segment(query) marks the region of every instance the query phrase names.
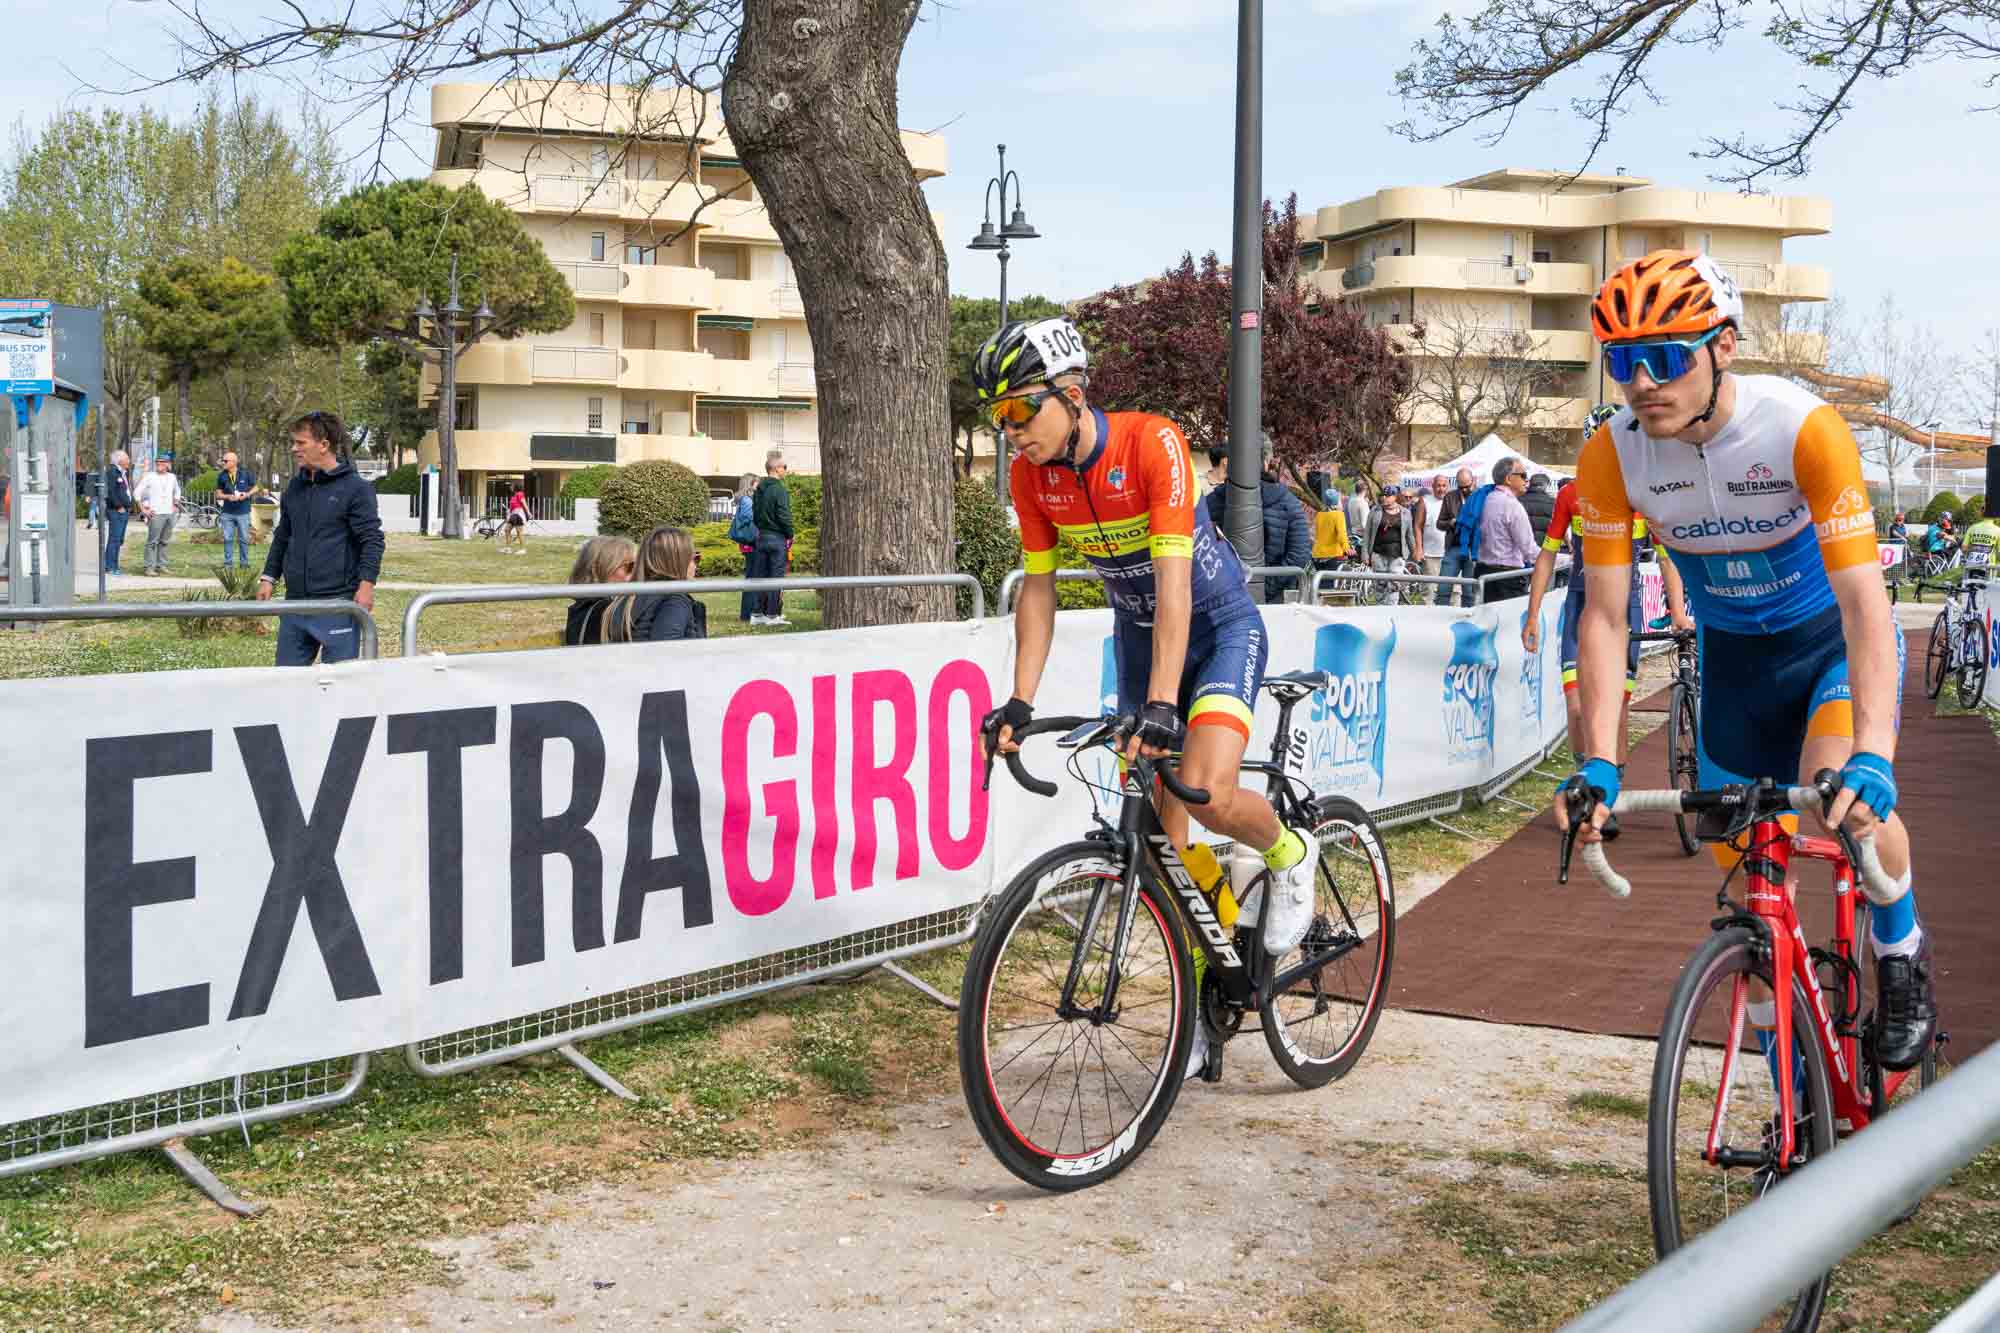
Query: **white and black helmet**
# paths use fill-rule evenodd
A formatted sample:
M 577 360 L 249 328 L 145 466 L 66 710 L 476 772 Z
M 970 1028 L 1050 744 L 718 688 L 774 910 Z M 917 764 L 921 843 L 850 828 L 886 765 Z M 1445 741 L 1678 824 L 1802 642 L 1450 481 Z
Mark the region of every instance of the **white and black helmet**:
M 981 401 L 997 398 L 1020 386 L 1048 382 L 1060 374 L 1087 372 L 1088 358 L 1082 337 L 1070 319 L 1059 317 L 1008 323 L 988 339 L 973 356 L 972 379 Z

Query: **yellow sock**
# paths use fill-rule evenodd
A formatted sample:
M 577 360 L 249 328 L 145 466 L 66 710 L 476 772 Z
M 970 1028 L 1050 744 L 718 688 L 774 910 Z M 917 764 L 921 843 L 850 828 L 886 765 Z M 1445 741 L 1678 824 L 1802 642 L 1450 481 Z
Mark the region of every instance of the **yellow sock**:
M 1267 867 L 1275 871 L 1287 869 L 1297 864 L 1305 855 L 1304 841 L 1292 830 L 1285 828 L 1276 844 L 1262 854 Z

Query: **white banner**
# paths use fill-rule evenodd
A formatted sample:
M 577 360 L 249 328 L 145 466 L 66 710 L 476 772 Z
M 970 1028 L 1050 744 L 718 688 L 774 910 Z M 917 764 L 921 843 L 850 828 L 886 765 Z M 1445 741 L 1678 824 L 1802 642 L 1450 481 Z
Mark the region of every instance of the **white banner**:
M 309 1059 L 377 1049 L 976 902 L 992 882 L 987 800 L 979 793 L 975 737 L 1007 639 L 1003 626 L 953 624 L 688 643 L 354 663 L 311 673 L 276 669 L 158 673 L 127 687 L 98 678 L 7 683 L 7 762 L 0 770 L 8 928 L 0 942 L 6 1040 L 0 1047 L 0 1123 Z
M 1907 550 L 1903 543 L 1878 543 L 1878 555 L 1882 571 L 1886 574 L 1896 571 L 1904 562 Z
M 1996 607 L 2000 607 L 2000 592 L 1996 592 L 1996 585 L 1988 582 L 1975 595 L 1975 605 L 1984 621 L 1987 635 L 1989 663 L 1983 691 L 1983 702 L 1987 707 L 2000 708 L 2000 636 L 1996 635 Z

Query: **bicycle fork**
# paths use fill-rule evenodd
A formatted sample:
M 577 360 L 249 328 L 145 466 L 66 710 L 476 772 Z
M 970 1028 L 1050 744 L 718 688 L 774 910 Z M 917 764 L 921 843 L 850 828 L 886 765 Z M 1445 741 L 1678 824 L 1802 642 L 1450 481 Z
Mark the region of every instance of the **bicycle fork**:
M 1087 1019 L 1097 1026 L 1117 1019 L 1116 1001 L 1124 959 L 1137 904 L 1137 887 L 1142 851 L 1138 832 L 1128 829 L 1122 831 L 1125 855 L 1121 881 L 1122 896 L 1106 969 L 1105 983 L 1098 1003 L 1090 1009 L 1079 1009 L 1075 1003 L 1075 992 L 1081 980 L 1090 945 L 1104 910 L 1105 886 L 1101 885 L 1090 900 L 1060 995 L 1057 1012 L 1064 1020 Z

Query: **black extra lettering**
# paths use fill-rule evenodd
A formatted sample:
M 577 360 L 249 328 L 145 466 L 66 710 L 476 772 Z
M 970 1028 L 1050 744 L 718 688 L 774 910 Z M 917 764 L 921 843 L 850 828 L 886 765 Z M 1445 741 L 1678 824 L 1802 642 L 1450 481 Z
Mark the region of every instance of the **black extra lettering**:
M 203 1026 L 209 1017 L 209 987 L 205 982 L 134 995 L 134 908 L 195 899 L 195 860 L 192 856 L 140 863 L 134 861 L 135 786 L 142 779 L 209 772 L 212 765 L 212 732 L 207 730 L 86 740 L 84 822 L 85 881 L 83 891 L 85 1047 L 93 1047 Z
M 689 743 L 685 691 L 648 692 L 642 700 L 637 733 L 638 772 L 628 818 L 627 854 L 620 887 L 614 939 L 621 943 L 639 938 L 647 894 L 677 888 L 682 890 L 682 925 L 688 929 L 710 925 L 713 920 L 710 879 L 700 823 L 700 792 Z M 652 856 L 654 826 L 662 779 L 663 757 L 671 779 L 670 807 L 675 847 L 673 856 Z
M 544 857 L 555 853 L 567 857 L 571 864 L 573 949 L 579 952 L 603 947 L 603 860 L 601 848 L 586 826 L 598 807 L 605 775 L 605 748 L 601 732 L 589 711 L 576 702 L 559 700 L 517 705 L 511 709 L 510 742 L 512 961 L 516 967 L 545 959 L 544 890 Z M 544 815 L 543 752 L 549 740 L 567 740 L 573 752 L 571 801 L 566 809 L 554 815 Z
M 343 1001 L 382 993 L 334 858 L 375 723 L 373 716 L 340 719 L 308 821 L 295 791 L 279 728 L 274 725 L 237 727 L 235 735 L 273 859 L 270 879 L 253 929 L 229 1016 L 232 1020 L 266 1013 L 302 903 L 336 998 Z
M 495 742 L 497 709 L 488 707 L 393 715 L 388 718 L 387 747 L 389 754 L 423 753 L 427 756 L 428 870 L 430 980 L 433 985 L 463 978 L 463 912 L 464 788 L 462 751 L 468 747 L 491 745 Z

